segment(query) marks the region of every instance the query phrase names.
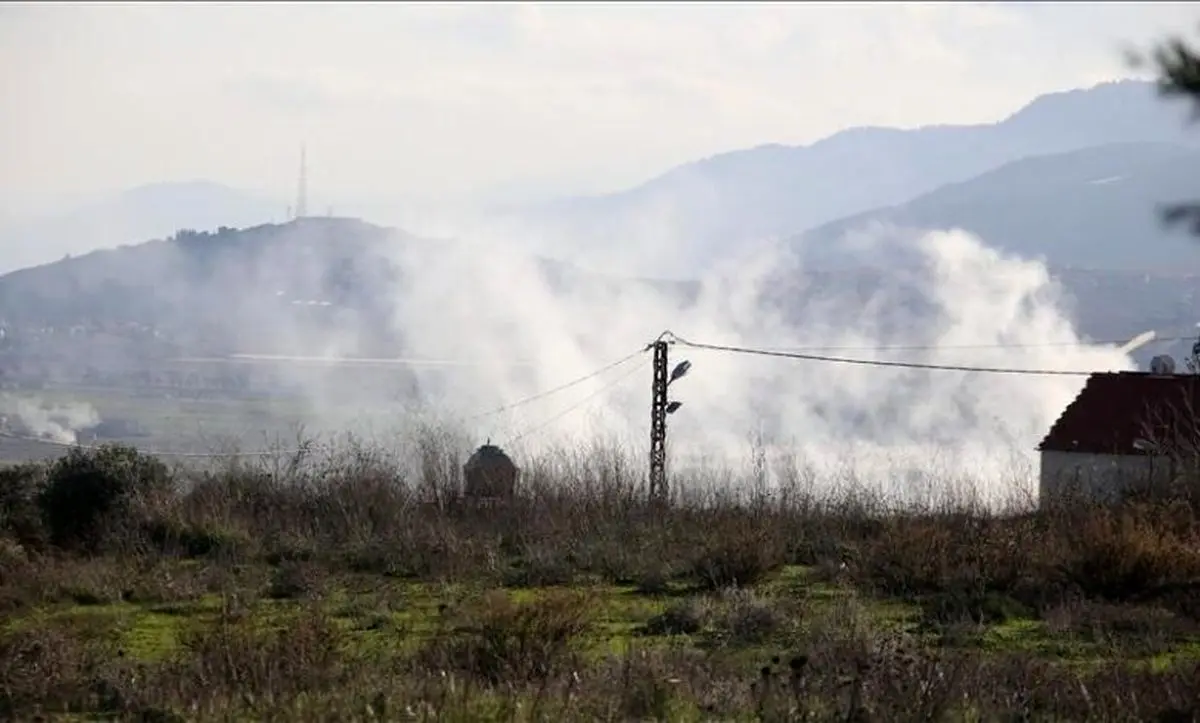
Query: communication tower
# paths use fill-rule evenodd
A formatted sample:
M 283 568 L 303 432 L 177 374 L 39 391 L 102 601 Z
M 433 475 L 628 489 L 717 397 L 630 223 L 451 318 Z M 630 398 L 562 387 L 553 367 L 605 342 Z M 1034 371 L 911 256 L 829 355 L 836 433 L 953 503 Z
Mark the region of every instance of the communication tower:
M 297 197 L 295 207 L 295 218 L 302 218 L 307 216 L 307 177 L 306 154 L 306 145 L 302 144 L 300 152 L 300 165 L 297 192 Z

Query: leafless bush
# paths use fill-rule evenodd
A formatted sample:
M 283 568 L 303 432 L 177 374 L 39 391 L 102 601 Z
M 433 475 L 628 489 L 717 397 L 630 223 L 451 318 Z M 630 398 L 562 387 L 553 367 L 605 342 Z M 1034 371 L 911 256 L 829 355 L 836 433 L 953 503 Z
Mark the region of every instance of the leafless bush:
M 527 603 L 515 603 L 502 592 L 495 591 L 460 610 L 452 611 L 445 634 L 432 639 L 421 654 L 425 664 L 440 669 L 448 669 L 478 677 L 490 683 L 533 683 L 561 675 L 577 640 L 590 626 L 590 601 L 585 595 L 572 592 L 561 592 Z

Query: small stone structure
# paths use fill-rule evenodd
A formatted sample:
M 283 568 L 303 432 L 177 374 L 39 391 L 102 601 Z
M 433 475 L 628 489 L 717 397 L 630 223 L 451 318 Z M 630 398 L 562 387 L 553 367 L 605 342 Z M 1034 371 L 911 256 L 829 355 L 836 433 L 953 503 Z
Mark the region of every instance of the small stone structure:
M 511 498 L 515 488 L 519 470 L 515 464 L 500 447 L 487 443 L 476 450 L 464 465 L 464 497 L 469 500 L 499 500 Z

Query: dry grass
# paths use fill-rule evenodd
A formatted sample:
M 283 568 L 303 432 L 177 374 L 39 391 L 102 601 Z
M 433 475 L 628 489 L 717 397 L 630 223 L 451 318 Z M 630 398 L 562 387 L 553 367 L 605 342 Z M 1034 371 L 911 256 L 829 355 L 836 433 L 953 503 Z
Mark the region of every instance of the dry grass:
M 400 465 L 362 447 L 328 459 L 299 459 L 165 480 L 152 465 L 76 460 L 72 475 L 126 475 L 94 487 L 115 494 L 72 540 L 70 516 L 53 493 L 54 469 L 22 466 L 0 476 L 0 670 L 0 718 L 28 719 L 55 712 L 112 714 L 144 720 L 441 720 L 1008 720 L 1012 719 L 1191 720 L 1200 715 L 1195 688 L 1200 657 L 1200 516 L 1184 505 L 991 515 L 969 508 L 886 514 L 860 499 L 692 497 L 664 509 L 647 506 L 639 483 L 615 454 L 532 464 L 517 498 L 500 508 L 474 509 L 457 503 L 453 450 L 427 439 L 417 464 Z

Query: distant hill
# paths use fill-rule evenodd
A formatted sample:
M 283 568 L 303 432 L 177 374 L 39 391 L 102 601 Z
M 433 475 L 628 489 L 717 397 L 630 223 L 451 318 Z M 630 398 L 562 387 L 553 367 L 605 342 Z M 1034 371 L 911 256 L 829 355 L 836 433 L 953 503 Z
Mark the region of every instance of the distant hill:
M 496 251 L 459 241 L 430 239 L 348 218 L 310 218 L 214 233 L 184 231 L 168 239 L 92 253 L 0 276 L 0 368 L 13 375 L 57 378 L 140 369 L 168 358 L 246 353 L 323 356 L 336 347 L 338 354 L 373 358 L 439 352 L 408 346 L 413 324 L 456 324 L 446 338 L 496 335 L 490 310 L 469 308 L 479 300 L 459 293 L 461 283 L 481 283 L 478 270 L 494 264 L 503 277 L 507 258 L 474 265 L 475 275 L 459 274 L 454 265 Z M 886 267 L 780 273 L 776 282 L 759 289 L 762 304 L 774 305 L 793 324 L 812 322 L 812 308 L 824 308 L 839 318 L 820 318 L 820 324 L 853 323 L 858 309 L 872 308 L 881 344 L 934 343 L 912 335 L 931 333 L 937 325 L 920 322 L 938 313 L 932 289 L 914 287 L 910 276 L 895 274 Z M 1170 332 L 1194 326 L 1200 276 L 1068 270 L 1060 272 L 1082 334 L 1099 339 L 1125 338 L 1148 328 Z M 697 302 L 698 283 L 607 277 L 547 259 L 528 259 L 551 295 L 598 310 L 624 294 L 648 292 L 681 310 Z M 442 296 L 457 306 L 447 317 L 428 307 Z M 894 303 L 882 311 L 876 301 L 882 289 Z M 535 279 L 524 272 L 511 283 L 532 284 Z M 581 340 L 597 329 L 580 328 Z
M 396 283 L 395 270 L 378 262 L 383 244 L 417 243 L 409 234 L 351 219 L 307 218 L 283 224 L 261 224 L 245 229 L 222 228 L 215 232 L 181 231 L 166 239 L 99 251 L 0 276 L 0 319 L 19 327 L 86 325 L 138 324 L 163 328 L 187 348 L 232 349 L 263 338 L 261 324 L 277 325 L 279 321 L 317 312 L 304 302 L 327 302 L 327 323 L 335 323 L 334 315 L 352 310 L 358 321 L 386 326 L 386 299 L 376 292 L 383 285 Z
M 977 126 L 849 130 L 807 147 L 768 146 L 691 163 L 625 194 L 570 201 L 525 216 L 494 220 L 496 234 L 509 235 L 515 225 L 543 232 L 547 256 L 561 258 L 611 243 L 613 256 L 664 250 L 672 255 L 635 269 L 641 276 L 691 278 L 756 234 L 778 234 L 805 262 L 798 273 L 780 272 L 771 293 L 790 319 L 817 297 L 867 303 L 878 287 L 901 282 L 889 276 L 891 264 L 904 261 L 903 245 L 865 260 L 842 242 L 849 232 L 874 225 L 971 230 L 1002 250 L 1045 259 L 1065 286 L 1084 335 L 1112 339 L 1147 329 L 1187 328 L 1196 323 L 1200 244 L 1162 228 L 1154 211 L 1159 203 L 1200 197 L 1200 179 L 1193 174 L 1200 152 L 1190 136 L 1184 108 L 1160 102 L 1149 83 L 1124 82 L 1042 97 L 1001 123 Z M 5 264 L 14 265 L 12 250 L 32 249 L 29 239 L 105 238 L 98 245 L 158 240 L 64 259 L 0 276 L 0 326 L 11 330 L 0 341 L 10 352 L 23 334 L 39 333 L 35 366 L 50 358 L 98 363 L 105 354 L 112 365 L 159 354 L 252 352 L 313 355 L 324 338 L 341 338 L 340 350 L 365 356 L 390 355 L 405 347 L 405 330 L 394 319 L 407 290 L 428 267 L 445 279 L 447 296 L 460 287 L 443 254 L 467 243 L 436 240 L 347 218 L 307 218 L 280 224 L 267 222 L 283 212 L 272 203 L 214 183 L 148 186 L 43 226 L 27 227 L 20 244 L 5 243 Z M 698 285 L 602 276 L 542 258 L 535 263 L 544 280 L 557 292 L 586 290 L 596 299 L 647 285 L 685 304 Z M 103 352 L 36 331 L 78 327 L 115 337 Z M 912 307 L 896 318 L 897 330 L 919 315 L 928 290 L 914 289 Z M 499 254 L 508 249 L 483 236 L 470 253 Z M 399 254 L 412 261 L 406 270 L 393 262 Z M 573 255 L 588 267 L 589 254 Z
M 678 167 L 636 188 L 610 195 L 578 198 L 496 215 L 495 222 L 509 233 L 521 230 L 541 236 L 547 247 L 573 251 L 581 259 L 605 255 L 609 249 L 651 244 L 672 250 L 671 255 L 656 260 L 665 273 L 691 275 L 741 241 L 766 237 L 787 237 L 816 226 L 871 209 L 903 203 L 946 184 L 960 182 L 1019 159 L 1117 143 L 1163 143 L 1193 145 L 1200 135 L 1187 125 L 1187 107 L 1161 99 L 1150 82 L 1124 81 L 1042 96 L 999 123 L 964 126 L 934 126 L 915 129 L 863 128 L 846 130 L 807 146 L 770 145 L 727 153 Z
M 8 224 L 0 230 L 0 273 L 59 259 L 66 255 L 170 236 L 180 229 L 216 230 L 220 226 L 243 228 L 285 219 L 286 205 L 277 201 L 208 181 L 150 183 L 64 212 Z
M 1041 258 L 1054 268 L 1085 268 L 1097 270 L 1148 270 L 1200 272 L 1200 243 L 1183 228 L 1164 225 L 1159 211 L 1165 203 L 1200 199 L 1200 149 L 1164 143 L 1121 143 L 1019 160 L 960 183 L 950 184 L 899 205 L 869 211 L 814 228 L 792 240 L 811 265 L 823 268 L 863 265 L 864 261 L 845 240 L 849 234 L 881 226 L 917 230 L 961 228 L 980 236 L 992 247 L 1028 258 Z M 873 248 L 873 262 L 887 264 L 896 259 L 881 259 Z
M 396 356 L 404 347 L 405 329 L 394 319 L 406 289 L 418 281 L 411 276 L 432 268 L 444 283 L 453 284 L 457 261 L 475 253 L 462 242 L 425 238 L 349 218 L 315 217 L 242 229 L 222 228 L 215 232 L 182 231 L 166 239 L 95 252 L 5 274 L 0 277 L 0 340 L 11 349 L 22 337 L 38 336 L 38 348 L 75 348 L 69 340 L 51 345 L 50 337 L 114 335 L 131 342 L 114 365 L 142 353 L 225 354 L 238 352 L 320 355 L 328 339 L 339 338 L 340 353 L 364 356 Z M 550 289 L 586 289 L 601 295 L 644 282 L 611 280 L 585 274 L 563 263 L 534 258 L 535 268 Z M 153 344 L 131 343 L 135 337 L 153 338 Z
M 846 130 L 807 146 L 768 145 L 725 153 L 679 166 L 635 188 L 616 193 L 491 211 L 479 216 L 464 209 L 445 212 L 421 211 L 385 204 L 341 203 L 342 212 L 381 218 L 391 222 L 519 241 L 545 255 L 642 274 L 677 277 L 695 276 L 744 241 L 788 236 L 855 214 L 904 203 L 947 184 L 962 182 L 1018 159 L 1120 143 L 1162 143 L 1191 146 L 1200 140 L 1200 132 L 1188 126 L 1187 107 L 1160 99 L 1150 82 L 1126 81 L 1041 96 L 1001 122 L 967 126 L 933 126 L 915 129 L 861 128 Z M 225 226 L 244 228 L 284 220 L 288 204 L 206 181 L 146 185 L 64 213 L 0 227 L 0 272 L 59 259 L 66 254 L 166 237 L 181 228 L 212 230 Z M 458 229 L 456 219 L 471 224 Z

